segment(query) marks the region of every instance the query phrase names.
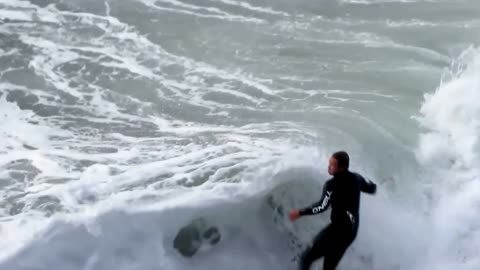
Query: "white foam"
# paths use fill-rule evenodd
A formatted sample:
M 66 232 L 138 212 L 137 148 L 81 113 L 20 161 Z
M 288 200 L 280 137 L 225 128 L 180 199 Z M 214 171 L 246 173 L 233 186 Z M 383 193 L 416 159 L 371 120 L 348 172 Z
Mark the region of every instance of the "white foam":
M 67 174 L 63 168 L 49 156 L 49 151 L 53 146 L 50 136 L 69 136 L 68 132 L 48 127 L 41 118 L 37 117 L 33 112 L 22 110 L 15 104 L 6 101 L 5 93 L 0 99 L 0 117 L 2 124 L 0 127 L 0 155 L 0 167 L 4 170 L 6 165 L 17 160 L 30 160 L 33 166 L 41 170 L 41 174 L 53 176 Z M 0 247 L 3 251 L 0 254 L 1 258 L 14 252 L 23 245 L 41 228 L 40 224 L 43 224 L 35 213 L 22 213 L 13 218 L 1 215 L 0 220 L 1 225 L 0 236 Z M 6 199 L 15 194 L 15 190 L 9 191 L 10 187 L 3 187 L 0 193 Z M 33 191 L 36 189 L 42 189 L 41 184 L 29 186 Z M 22 187 L 22 192 L 29 192 L 29 187 Z M 25 144 L 38 150 L 30 150 L 25 148 Z
M 133 28 L 113 17 L 79 12 L 63 11 L 58 10 L 53 6 L 48 6 L 49 12 L 56 14 L 57 18 L 67 23 L 72 20 L 89 26 L 101 28 L 106 34 L 93 40 L 87 44 L 76 38 L 73 34 L 65 33 L 60 36 L 58 32 L 46 30 L 49 34 L 33 36 L 29 34 L 21 34 L 21 41 L 43 52 L 37 54 L 30 64 L 38 74 L 43 76 L 58 89 L 81 99 L 84 95 L 80 89 L 70 86 L 68 82 L 78 77 L 64 79 L 61 70 L 54 70 L 54 67 L 72 62 L 86 60 L 107 67 L 124 70 L 131 74 L 150 79 L 162 84 L 175 93 L 176 97 L 187 102 L 210 109 L 217 107 L 225 108 L 238 107 L 250 107 L 237 104 L 226 104 L 202 99 L 209 89 L 227 93 L 251 101 L 256 105 L 267 100 L 231 89 L 221 87 L 222 84 L 227 85 L 232 81 L 237 81 L 256 88 L 267 95 L 274 95 L 273 91 L 258 78 L 253 78 L 249 75 L 219 69 L 205 63 L 195 61 L 185 57 L 173 55 L 136 32 Z M 181 81 L 163 76 L 162 67 L 172 65 L 182 65 L 187 69 L 185 79 Z M 220 77 L 225 83 L 210 86 L 203 86 L 193 79 L 198 75 Z M 143 65 L 143 59 L 153 59 L 157 62 L 157 69 L 152 69 Z M 87 56 L 90 52 L 113 60 L 99 62 L 95 57 Z M 95 112 L 101 108 L 98 104 L 98 99 L 89 103 L 95 106 Z M 90 87 L 102 91 L 106 90 L 91 83 Z M 158 93 L 163 98 L 168 98 L 160 92 Z M 111 38 L 119 41 L 112 43 Z M 147 1 L 146 4 L 155 5 Z M 100 118 L 92 121 L 101 121 Z M 80 80 L 82 74 L 78 74 Z M 111 110 L 115 110 L 111 104 Z
M 8 153 L 8 155 L 1 155 L 0 164 L 2 165 L 15 159 L 19 159 L 23 158 L 28 159 L 33 158 L 33 162 L 47 162 L 42 164 L 46 165 L 48 161 L 44 160 L 33 151 L 24 149 L 24 145 L 32 146 L 39 149 L 44 150 L 51 148 L 51 143 L 48 137 L 53 135 L 60 136 L 68 136 L 68 132 L 61 131 L 42 125 L 43 121 L 30 111 L 22 111 L 16 104 L 8 102 L 5 94 L 0 99 L 0 117 L 2 120 L 2 125 L 0 125 L 0 133 L 2 138 L 0 147 L 0 151 L 5 154 Z M 40 124 L 33 124 L 30 122 L 39 122 Z M 35 133 L 35 137 L 31 135 Z
M 0 20 L 6 20 L 4 19 L 15 20 L 19 20 L 30 21 L 32 18 L 32 14 L 27 13 L 23 11 L 13 10 L 8 10 L 0 9 Z
M 29 22 L 40 22 L 60 24 L 62 22 L 51 8 L 51 5 L 44 8 L 41 8 L 27 1 L 9 0 L 4 0 L 0 5 L 2 5 L 2 9 L 0 11 L 0 19 L 4 19 L 17 20 Z
M 254 23 L 258 24 L 266 22 L 263 20 L 258 18 L 235 15 L 225 12 L 217 8 L 211 7 L 205 7 L 192 5 L 183 3 L 179 1 L 173 0 L 158 0 L 160 1 L 152 0 L 141 0 L 145 5 L 159 10 L 167 11 L 195 16 L 199 17 L 208 18 L 214 18 L 226 20 L 231 21 L 236 21 Z M 161 3 L 171 4 L 176 8 L 167 7 L 158 5 Z M 206 12 L 208 13 L 199 13 L 194 11 Z
M 280 15 L 287 17 L 291 16 L 289 14 L 284 12 L 276 11 L 269 7 L 256 6 L 252 5 L 249 3 L 241 1 L 227 0 L 208 0 L 214 2 L 219 2 L 234 6 L 238 6 L 252 11 L 260 12 L 269 14 Z
M 204 10 L 209 12 L 216 13 L 224 15 L 226 15 L 226 13 L 222 11 L 217 8 L 213 7 L 209 7 L 197 6 L 183 3 L 183 2 L 175 0 L 159 0 L 154 3 L 156 4 L 160 3 L 160 2 L 172 4 L 172 5 L 176 6 L 193 10 Z
M 82 94 L 76 89 L 69 86 L 69 81 L 60 74 L 55 71 L 55 67 L 63 63 L 69 62 L 79 58 L 78 54 L 70 50 L 63 48 L 52 41 L 46 39 L 25 34 L 21 34 L 20 38 L 24 43 L 40 49 L 43 53 L 36 54 L 30 62 L 29 67 L 33 68 L 37 74 L 46 76 L 47 80 L 58 89 L 66 92 L 78 98 L 82 98 Z
M 479 156 L 479 150 L 478 145 L 480 130 L 480 105 L 475 101 L 480 99 L 480 81 L 479 77 L 480 69 L 480 54 L 473 51 L 467 51 L 462 60 L 468 61 L 468 68 L 458 77 L 441 85 L 434 94 L 427 94 L 425 97 L 426 101 L 422 107 L 421 112 L 423 115 L 421 119 L 422 125 L 430 131 L 421 136 L 419 154 L 419 158 L 425 162 L 430 161 L 434 163 L 450 164 L 461 167 L 472 168 L 478 166 Z
M 474 213 L 479 211 L 480 199 L 480 158 L 479 138 L 480 130 L 480 106 L 477 101 L 480 97 L 480 52 L 476 49 L 471 48 L 463 53 L 458 61 L 458 68 L 453 68 L 449 77 L 434 93 L 425 96 L 425 102 L 421 109 L 422 116 L 417 118 L 427 131 L 420 136 L 419 145 L 417 152 L 418 159 L 428 170 L 431 175 L 430 188 L 433 198 L 433 206 L 430 213 L 433 237 L 431 249 L 428 255 L 426 266 L 437 269 L 471 269 L 478 261 L 478 251 L 480 240 L 480 225 Z
M 0 261 L 2 261 L 16 253 L 20 249 L 25 246 L 31 241 L 33 240 L 35 236 L 45 228 L 45 221 L 39 218 L 32 215 L 29 216 L 25 215 L 20 215 L 13 219 L 4 218 L 0 218 L 0 225 L 1 223 L 0 231 L 0 248 L 2 248 L 2 252 L 0 252 Z

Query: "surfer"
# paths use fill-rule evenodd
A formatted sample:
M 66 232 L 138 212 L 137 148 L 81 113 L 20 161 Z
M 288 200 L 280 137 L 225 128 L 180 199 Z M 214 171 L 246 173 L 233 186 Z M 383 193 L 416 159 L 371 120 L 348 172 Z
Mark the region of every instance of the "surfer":
M 314 261 L 324 256 L 323 270 L 334 270 L 340 261 L 347 249 L 355 239 L 357 234 L 359 223 L 360 192 L 372 194 L 376 194 L 376 184 L 366 180 L 362 175 L 349 171 L 349 165 L 350 159 L 348 153 L 344 151 L 339 151 L 334 153 L 329 160 L 328 173 L 333 176 L 324 184 L 321 200 L 305 208 L 292 210 L 289 215 L 291 220 L 293 221 L 303 216 L 319 214 L 325 211 L 331 206 L 330 224 L 325 227 L 314 239 L 310 246 L 303 252 L 299 267 L 300 270 L 309 270 Z

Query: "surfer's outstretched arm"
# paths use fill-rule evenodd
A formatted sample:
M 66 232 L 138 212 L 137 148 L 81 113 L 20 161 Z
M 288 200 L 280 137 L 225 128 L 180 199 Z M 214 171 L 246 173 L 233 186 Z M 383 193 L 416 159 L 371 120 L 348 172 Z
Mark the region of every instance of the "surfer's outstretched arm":
M 299 212 L 300 216 L 307 215 L 313 215 L 321 213 L 327 210 L 330 205 L 331 200 L 332 190 L 331 180 L 330 180 L 325 183 L 322 194 L 322 196 L 320 201 L 316 202 L 308 207 L 299 210 Z
M 374 183 L 370 180 L 369 179 L 367 180 L 362 176 L 360 174 L 356 174 L 360 182 L 360 187 L 361 191 L 370 194 L 375 194 L 376 192 L 377 185 Z

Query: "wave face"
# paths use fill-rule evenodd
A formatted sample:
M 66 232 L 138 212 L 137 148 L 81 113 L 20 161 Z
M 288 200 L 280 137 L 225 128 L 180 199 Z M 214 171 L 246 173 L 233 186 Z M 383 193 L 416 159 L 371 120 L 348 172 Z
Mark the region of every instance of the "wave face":
M 350 152 L 352 168 L 378 183 L 378 195 L 362 197 L 360 232 L 338 268 L 384 270 L 479 269 L 480 224 L 475 215 L 480 204 L 480 104 L 480 52 L 477 48 L 480 26 L 478 1 L 366 0 L 305 1 L 235 0 L 105 0 L 3 0 L 0 6 L 0 270 L 87 269 L 296 269 L 298 255 L 329 220 L 327 214 L 303 218 L 292 224 L 286 215 L 291 208 L 306 206 L 319 199 L 330 153 L 342 149 Z

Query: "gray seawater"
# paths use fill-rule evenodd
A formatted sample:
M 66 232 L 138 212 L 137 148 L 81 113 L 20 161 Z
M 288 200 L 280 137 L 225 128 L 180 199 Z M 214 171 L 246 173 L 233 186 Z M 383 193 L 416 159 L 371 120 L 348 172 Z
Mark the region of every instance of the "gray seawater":
M 104 0 L 0 0 L 0 269 L 89 269 L 295 269 L 296 257 L 328 220 L 328 213 L 291 222 L 287 218 L 288 210 L 318 201 L 326 173 L 328 157 L 335 150 L 349 151 L 353 169 L 374 180 L 380 186 L 377 196 L 363 196 L 359 237 L 347 252 L 338 269 L 428 270 L 480 268 L 480 220 L 476 217 L 480 203 L 480 50 L 480 3 L 475 0 L 295 0 Z M 183 239 L 181 245 L 194 252 L 186 257 L 177 250 L 179 237 Z

